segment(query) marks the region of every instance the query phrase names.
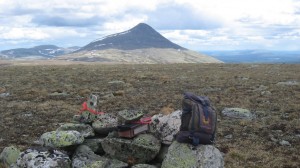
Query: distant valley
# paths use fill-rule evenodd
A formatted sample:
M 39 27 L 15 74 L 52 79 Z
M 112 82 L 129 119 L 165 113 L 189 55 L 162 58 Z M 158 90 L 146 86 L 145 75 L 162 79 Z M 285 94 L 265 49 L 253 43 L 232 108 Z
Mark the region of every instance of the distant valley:
M 280 51 L 260 50 L 234 50 L 230 51 L 202 51 L 200 52 L 209 55 L 218 59 L 224 62 L 225 63 L 294 63 L 299 64 L 300 62 L 300 51 Z

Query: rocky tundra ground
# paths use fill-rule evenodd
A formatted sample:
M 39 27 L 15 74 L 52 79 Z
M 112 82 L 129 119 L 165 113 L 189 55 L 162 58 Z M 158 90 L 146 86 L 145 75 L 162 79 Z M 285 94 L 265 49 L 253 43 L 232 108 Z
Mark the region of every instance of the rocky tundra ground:
M 14 145 L 21 149 L 26 149 L 45 132 L 56 130 L 60 124 L 72 121 L 73 115 L 79 112 L 81 105 L 90 93 L 95 93 L 102 95 L 100 103 L 101 110 L 108 113 L 116 113 L 125 109 L 136 109 L 143 110 L 145 114 L 152 115 L 159 113 L 168 114 L 181 108 L 182 92 L 187 91 L 200 95 L 204 95 L 210 98 L 218 113 L 218 123 L 217 138 L 215 146 L 224 154 L 225 162 L 225 167 L 300 167 L 300 78 L 299 73 L 300 65 L 276 64 L 272 65 L 256 64 L 175 64 L 129 65 L 106 65 L 100 64 L 86 65 L 73 65 L 21 66 L 0 66 L 0 151 L 7 146 Z M 227 117 L 220 113 L 226 108 L 241 108 L 249 110 L 254 116 L 250 119 L 238 119 Z

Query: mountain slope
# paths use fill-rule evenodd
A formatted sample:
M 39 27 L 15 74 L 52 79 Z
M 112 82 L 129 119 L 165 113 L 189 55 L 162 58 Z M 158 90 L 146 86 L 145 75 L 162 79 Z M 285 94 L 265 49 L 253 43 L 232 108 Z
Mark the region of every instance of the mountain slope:
M 164 37 L 163 36 L 148 25 L 144 23 L 141 23 L 129 30 L 123 32 L 110 35 L 98 40 L 94 41 L 83 47 L 79 50 L 77 52 L 83 51 L 100 50 L 110 49 L 131 50 L 137 49 L 154 48 L 168 48 L 179 49 L 184 50 L 185 48 L 173 43 Z
M 75 61 L 94 62 L 103 62 L 126 63 L 222 63 L 218 59 L 186 49 L 172 42 L 164 37 L 148 25 L 144 23 L 140 23 L 131 29 L 123 32 L 110 35 L 92 42 L 78 50 L 72 53 L 55 58 L 61 60 Z

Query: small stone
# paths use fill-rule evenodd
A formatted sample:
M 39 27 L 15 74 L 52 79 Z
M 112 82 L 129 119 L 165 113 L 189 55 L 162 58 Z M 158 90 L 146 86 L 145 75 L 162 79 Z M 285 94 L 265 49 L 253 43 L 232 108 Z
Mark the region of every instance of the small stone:
M 231 118 L 242 119 L 251 120 L 255 118 L 255 115 L 248 110 L 247 109 L 237 108 L 226 108 L 220 113 L 222 113 L 224 117 L 225 116 Z
M 261 94 L 263 96 L 269 96 L 273 94 L 269 91 L 262 91 Z
M 282 140 L 279 142 L 280 145 L 285 146 L 291 146 L 291 145 L 288 141 Z
M 299 82 L 295 81 L 287 81 L 283 82 L 279 82 L 275 85 L 288 86 L 295 86 L 299 85 Z
M 1 93 L 0 96 L 2 98 L 8 97 L 10 94 L 11 93 Z
M 233 137 L 233 135 L 231 134 L 227 135 L 223 138 L 229 139 L 232 139 Z

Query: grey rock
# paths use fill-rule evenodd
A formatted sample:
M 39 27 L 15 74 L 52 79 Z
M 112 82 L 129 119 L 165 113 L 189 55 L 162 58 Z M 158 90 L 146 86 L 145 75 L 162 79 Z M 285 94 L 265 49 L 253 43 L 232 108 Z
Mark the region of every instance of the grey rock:
M 64 91 L 65 92 L 55 92 L 48 94 L 48 96 L 53 97 L 65 97 L 70 95 L 68 94 Z
M 126 139 L 114 137 L 108 137 L 104 139 L 101 143 L 103 148 L 105 152 L 113 158 L 115 158 L 122 161 L 127 162 L 144 163 L 150 161 L 155 158 L 155 157 L 159 152 L 161 145 L 160 141 L 153 136 L 149 134 L 141 134 L 139 135 L 133 139 Z
M 158 168 L 156 166 L 147 164 L 137 164 L 133 166 L 131 167 L 133 168 Z
M 12 164 L 16 162 L 18 157 L 19 157 L 20 151 L 19 149 L 13 146 L 8 146 L 10 147 L 5 147 L 1 153 L 0 156 L 0 163 L 1 163 L 5 166 L 9 167 Z
M 1 93 L 0 96 L 0 98 L 4 98 L 10 96 L 10 93 Z
M 192 145 L 184 143 L 180 143 L 176 141 L 174 141 L 169 148 L 168 153 L 165 159 L 162 164 L 161 168 L 172 168 L 176 167 L 189 168 L 199 168 L 197 167 L 206 168 L 223 168 L 224 166 L 224 161 L 223 157 L 221 153 L 218 149 L 213 146 L 209 145 L 200 145 L 196 147 L 193 147 Z
M 82 124 L 68 123 L 64 123 L 66 124 L 62 124 L 57 130 L 58 131 L 68 131 L 72 130 L 77 131 L 81 133 L 83 137 L 91 137 L 95 135 L 93 128 L 90 125 L 86 124 Z
M 109 86 L 110 89 L 114 91 L 121 90 L 123 90 L 125 88 L 126 84 L 125 82 L 117 80 L 113 81 L 108 82 Z
M 129 122 L 138 120 L 143 117 L 144 114 L 143 111 L 139 110 L 123 110 L 118 112 L 118 117 L 119 117 L 118 119 L 120 124 L 122 124 L 129 123 Z
M 118 118 L 115 116 L 111 114 L 106 113 L 102 115 L 100 115 L 99 114 L 98 119 L 93 122 L 92 125 L 93 128 L 96 133 L 105 135 L 114 130 L 115 130 L 118 125 Z
M 87 146 L 85 145 L 80 145 L 76 150 L 73 156 L 72 161 L 72 167 L 75 168 L 89 167 L 98 168 L 111 167 L 118 168 L 127 167 L 128 165 L 128 164 L 115 159 L 108 159 L 108 158 L 97 155 Z
M 171 144 L 174 139 L 174 134 L 175 136 L 178 132 L 180 128 L 181 123 L 181 119 L 182 111 L 178 110 L 168 115 L 161 115 L 163 114 L 154 115 L 152 118 L 152 123 L 150 124 L 151 132 L 153 132 L 157 138 L 158 137 L 161 140 L 163 144 Z
M 81 144 L 84 140 L 84 137 L 77 131 L 53 131 L 42 134 L 39 141 L 43 146 L 59 148 L 60 147 L 64 147 Z
M 231 134 L 227 135 L 223 138 L 229 139 L 232 139 L 233 137 L 233 135 Z
M 263 96 L 269 96 L 273 94 L 269 91 L 262 91 L 261 94 Z
M 247 109 L 237 108 L 226 108 L 221 112 L 222 114 L 222 115 L 230 118 L 241 119 L 251 120 L 255 118 L 255 115 L 248 110 Z
M 115 97 L 113 93 L 109 93 L 105 95 L 101 98 L 106 100 L 109 99 L 114 98 Z
M 89 147 L 94 153 L 99 154 L 101 155 L 105 153 L 103 149 L 101 144 L 102 140 L 102 138 L 94 138 L 92 139 L 85 139 L 83 143 L 81 144 L 84 145 L 85 145 Z
M 295 81 L 286 81 L 282 82 L 279 82 L 275 85 L 286 86 L 295 86 L 299 85 L 299 82 Z
M 288 141 L 282 140 L 279 142 L 280 145 L 285 146 L 291 146 L 291 145 Z
M 21 153 L 18 159 L 17 160 L 16 167 L 29 168 L 50 168 L 57 167 L 70 168 L 71 166 L 71 161 L 68 155 L 61 151 L 49 148 L 41 147 L 38 147 L 34 148 L 30 148 Z

